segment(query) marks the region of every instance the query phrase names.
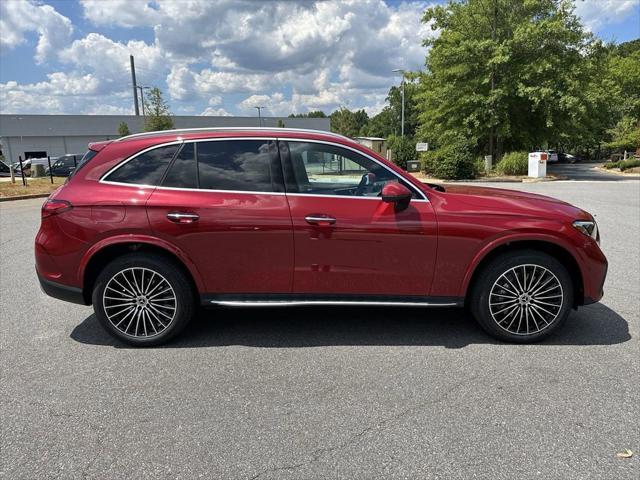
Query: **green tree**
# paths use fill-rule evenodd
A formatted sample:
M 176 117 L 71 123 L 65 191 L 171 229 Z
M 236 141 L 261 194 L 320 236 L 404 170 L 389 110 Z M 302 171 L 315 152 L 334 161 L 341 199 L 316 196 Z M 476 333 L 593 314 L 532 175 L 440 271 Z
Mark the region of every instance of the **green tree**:
M 312 111 L 305 113 L 295 114 L 291 114 L 290 113 L 289 118 L 326 118 L 327 116 L 323 111 L 317 110 L 316 111 Z
M 155 86 L 149 92 L 145 100 L 145 110 L 146 114 L 144 131 L 154 131 L 172 129 L 174 125 L 168 105 L 163 99 L 161 90 Z
M 416 159 L 417 155 L 415 148 L 415 142 L 410 138 L 406 136 L 405 137 L 393 135 L 388 137 L 387 142 L 388 147 L 393 153 L 393 162 L 397 165 L 406 170 L 408 161 Z
M 125 122 L 120 122 L 119 126 L 118 127 L 118 132 L 119 136 L 126 136 L 131 134 L 127 123 Z
M 606 146 L 610 148 L 621 151 L 634 151 L 640 148 L 640 122 L 634 118 L 625 115 L 609 132 L 613 138 Z
M 361 131 L 363 131 L 369 120 L 367 113 L 363 110 L 359 110 L 354 112 L 344 107 L 334 111 L 330 116 L 331 127 L 332 131 L 346 136 L 353 137 L 360 135 Z
M 285 124 L 283 120 L 279 119 L 277 123 L 277 127 L 280 128 L 285 128 Z
M 363 135 L 375 137 L 385 138 L 400 131 L 396 129 L 396 117 L 395 113 L 391 107 L 386 105 L 381 112 L 369 119 L 369 121 L 362 131 Z
M 423 18 L 432 28 L 441 30 L 440 36 L 434 40 L 428 39 L 423 43 L 431 48 L 426 59 L 426 71 L 419 76 L 419 123 L 418 136 L 436 146 L 443 144 L 445 138 L 457 138 L 461 135 L 470 141 L 476 153 L 495 151 L 529 149 L 560 144 L 578 129 L 582 121 L 590 114 L 592 103 L 588 97 L 590 77 L 589 63 L 585 61 L 597 45 L 591 34 L 586 32 L 573 12 L 573 3 L 568 0 L 468 0 L 450 1 L 447 5 L 428 8 Z

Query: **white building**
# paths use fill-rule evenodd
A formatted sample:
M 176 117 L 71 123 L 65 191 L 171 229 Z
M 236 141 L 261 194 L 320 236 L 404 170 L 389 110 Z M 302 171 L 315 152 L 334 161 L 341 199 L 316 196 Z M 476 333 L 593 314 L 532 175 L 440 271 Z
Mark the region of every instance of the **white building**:
M 0 119 L 0 140 L 6 164 L 18 161 L 18 155 L 23 159 L 70 154 L 82 154 L 87 150 L 87 143 L 117 138 L 119 123 L 126 122 L 131 133 L 141 132 L 144 124 L 144 116 L 108 115 L 13 115 L 1 114 Z M 172 116 L 175 128 L 240 127 L 257 127 L 260 120 L 256 117 Z M 309 118 L 263 117 L 261 121 L 263 127 L 277 127 L 280 120 L 285 127 L 312 129 L 330 131 L 330 118 Z
M 386 143 L 386 139 L 378 137 L 354 137 L 355 141 L 367 147 L 373 151 L 388 159 L 389 159 Z

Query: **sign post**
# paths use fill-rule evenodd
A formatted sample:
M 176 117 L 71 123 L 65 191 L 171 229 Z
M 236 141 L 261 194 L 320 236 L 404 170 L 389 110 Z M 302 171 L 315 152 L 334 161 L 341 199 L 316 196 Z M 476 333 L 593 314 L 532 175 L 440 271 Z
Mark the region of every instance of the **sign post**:
M 428 143 L 424 142 L 425 143 L 416 143 L 416 152 L 424 152 L 428 151 L 429 146 Z

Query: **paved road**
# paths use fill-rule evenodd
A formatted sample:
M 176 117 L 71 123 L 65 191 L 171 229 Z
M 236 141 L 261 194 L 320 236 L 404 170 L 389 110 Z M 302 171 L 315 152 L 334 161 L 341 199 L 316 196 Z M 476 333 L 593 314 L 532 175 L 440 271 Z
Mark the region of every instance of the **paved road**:
M 589 163 L 578 163 L 574 164 L 560 163 L 548 163 L 548 172 L 565 177 L 569 180 L 584 181 L 584 180 L 605 181 L 627 181 L 630 177 L 613 173 L 601 171 L 595 167 L 603 164 Z
M 216 310 L 200 317 L 180 340 L 165 348 L 143 350 L 126 348 L 113 342 L 99 327 L 90 308 L 70 305 L 46 297 L 37 289 L 33 266 L 32 240 L 37 229 L 39 200 L 0 203 L 2 256 L 1 271 L 1 465 L 6 479 L 65 478 L 137 479 L 190 478 L 250 479 L 393 478 L 502 479 L 525 478 L 637 480 L 640 469 L 640 433 L 638 409 L 640 394 L 640 299 L 640 181 L 617 182 L 556 182 L 510 186 L 563 198 L 597 214 L 610 267 L 604 302 L 573 312 L 565 328 L 548 341 L 530 347 L 492 342 L 463 312 L 451 310 L 344 308 L 260 310 Z M 615 458 L 626 447 L 636 452 L 632 459 Z

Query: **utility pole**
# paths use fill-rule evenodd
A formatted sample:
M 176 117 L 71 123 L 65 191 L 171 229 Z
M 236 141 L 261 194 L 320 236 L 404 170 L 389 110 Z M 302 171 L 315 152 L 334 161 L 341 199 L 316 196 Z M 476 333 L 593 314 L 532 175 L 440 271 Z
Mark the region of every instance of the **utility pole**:
M 134 59 L 133 55 L 130 55 L 130 64 L 132 80 L 133 88 L 133 93 L 135 113 L 136 117 L 140 115 L 138 100 L 137 91 L 137 89 Z
M 266 108 L 262 106 L 256 106 L 253 108 L 256 108 L 258 112 L 259 126 L 260 127 L 262 127 L 261 114 L 261 109 Z
M 400 69 L 395 69 L 391 71 L 395 73 L 402 73 L 401 90 L 401 137 L 404 138 L 405 108 L 405 74 L 404 70 Z

